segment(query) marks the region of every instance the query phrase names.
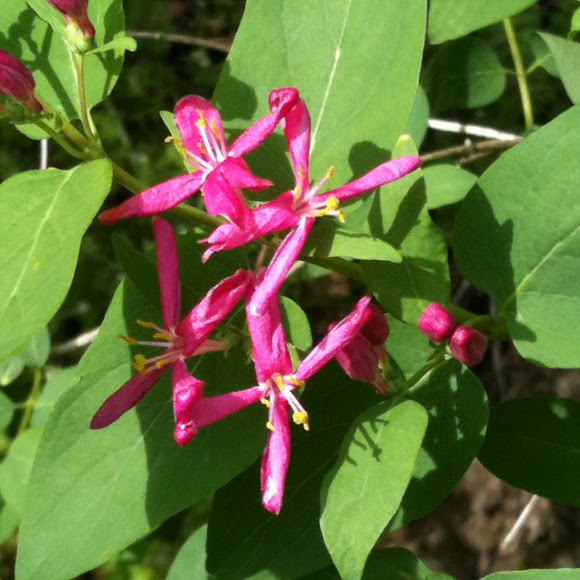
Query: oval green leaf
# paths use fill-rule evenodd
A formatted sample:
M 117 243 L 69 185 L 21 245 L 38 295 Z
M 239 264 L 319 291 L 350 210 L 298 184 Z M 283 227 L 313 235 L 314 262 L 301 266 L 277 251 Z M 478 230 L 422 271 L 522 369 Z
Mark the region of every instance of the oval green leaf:
M 534 570 L 499 572 L 485 576 L 480 580 L 577 580 L 580 573 L 580 569 L 557 569 L 553 570 L 543 569 L 536 569 Z
M 546 42 L 553 57 L 561 79 L 567 94 L 571 101 L 577 105 L 580 101 L 580 45 L 576 42 L 564 39 L 554 35 L 546 33 L 539 33 L 542 39 Z
M 457 166 L 441 164 L 430 166 L 423 170 L 426 187 L 427 201 L 427 208 L 432 209 L 455 203 L 462 200 L 477 181 L 477 176 Z

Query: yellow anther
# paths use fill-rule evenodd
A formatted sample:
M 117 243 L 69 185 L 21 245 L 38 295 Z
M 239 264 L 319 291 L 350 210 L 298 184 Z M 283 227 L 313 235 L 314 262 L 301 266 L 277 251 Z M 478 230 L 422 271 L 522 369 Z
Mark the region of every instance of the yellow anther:
M 305 382 L 296 378 L 294 375 L 289 375 L 291 376 L 287 377 L 292 384 L 298 387 L 303 387 L 305 384 Z
M 200 109 L 195 110 L 198 113 L 199 117 L 198 121 L 195 122 L 195 125 L 199 128 L 204 128 L 208 125 L 207 124 L 205 117 L 203 113 Z
M 331 166 L 328 170 L 326 174 L 326 179 L 329 179 L 333 177 L 335 172 L 335 167 L 333 166 Z
M 302 190 L 301 184 L 299 184 L 294 188 L 293 193 L 293 197 L 295 200 L 299 198 L 301 194 Z
M 271 404 L 269 400 L 265 398 L 261 398 L 260 401 L 266 408 L 270 408 Z
M 163 367 L 167 366 L 168 362 L 166 359 L 161 359 L 155 363 L 156 368 L 159 369 L 163 368 Z
M 183 157 L 185 158 L 187 157 L 187 153 L 184 145 L 182 141 L 172 136 L 168 136 L 165 140 L 166 143 L 171 143 L 175 145 L 178 149 Z
M 283 392 L 285 388 L 283 381 L 283 379 L 281 376 L 277 376 L 276 378 L 276 382 L 278 387 L 281 392 Z
M 294 412 L 293 416 L 293 420 L 296 424 L 301 425 L 305 428 L 304 429 L 308 431 L 309 429 L 309 423 L 308 418 L 309 420 L 308 414 L 305 412 Z
M 172 338 L 169 334 L 165 333 L 162 333 L 158 332 L 153 335 L 153 338 L 158 339 L 162 339 L 170 341 L 172 340 Z
M 338 210 L 337 215 L 339 222 L 344 224 L 346 221 L 345 216 L 342 210 Z
M 304 169 L 302 167 L 298 167 L 297 172 L 300 178 L 300 179 L 304 179 L 305 175 Z
M 139 342 L 135 339 L 124 335 L 118 335 L 118 338 L 125 341 L 126 342 L 130 345 L 135 345 Z
M 137 320 L 137 324 L 145 328 L 152 329 L 156 327 L 156 326 L 154 323 L 150 322 L 146 322 L 141 320 Z
M 202 143 L 198 143 L 197 145 L 201 153 L 207 157 L 209 157 L 209 154 L 206 148 Z
M 211 122 L 211 126 L 210 127 L 212 132 L 217 139 L 221 139 L 221 136 L 217 128 L 217 125 L 215 117 Z
M 274 426 L 271 421 L 269 421 L 266 423 L 266 427 L 271 431 L 274 431 Z
M 139 354 L 137 354 L 134 358 L 133 369 L 134 367 L 140 374 L 145 375 L 147 374 L 147 370 L 145 366 L 146 360 L 146 359 L 143 355 Z

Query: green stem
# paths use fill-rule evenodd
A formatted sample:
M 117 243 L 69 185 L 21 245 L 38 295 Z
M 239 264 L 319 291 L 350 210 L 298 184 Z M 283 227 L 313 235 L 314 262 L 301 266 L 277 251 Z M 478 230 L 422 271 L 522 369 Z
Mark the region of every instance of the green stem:
M 532 104 L 530 96 L 526 73 L 511 19 L 508 18 L 503 21 L 504 27 L 510 50 L 514 63 L 516 71 L 516 75 L 521 99 L 526 129 L 531 129 L 534 125 L 534 120 Z
M 81 151 L 77 150 L 56 131 L 43 121 L 39 119 L 35 121 L 36 125 L 44 131 L 56 142 L 66 151 L 71 155 L 79 159 L 83 160 L 87 160 L 87 155 Z
M 445 350 L 441 349 L 440 351 L 436 352 L 430 360 L 416 373 L 407 381 L 407 390 L 401 394 L 406 396 L 414 392 L 423 386 L 425 380 L 429 374 L 446 362 L 445 355 Z
M 72 52 L 71 57 L 73 59 L 76 76 L 78 92 L 79 104 L 82 125 L 87 136 L 94 142 L 98 142 L 98 136 L 87 105 L 84 69 L 84 55 Z
M 36 368 L 34 371 L 32 389 L 24 405 L 24 409 L 21 421 L 17 433 L 17 435 L 25 431 L 28 426 L 33 408 L 34 408 L 40 387 L 42 383 L 42 369 Z

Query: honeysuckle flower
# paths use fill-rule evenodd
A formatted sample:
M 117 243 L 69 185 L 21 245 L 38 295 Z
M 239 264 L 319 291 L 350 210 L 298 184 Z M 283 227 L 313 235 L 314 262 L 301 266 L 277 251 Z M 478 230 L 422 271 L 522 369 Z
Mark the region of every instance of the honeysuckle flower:
M 425 308 L 418 321 L 418 327 L 421 332 L 431 340 L 438 342 L 444 342 L 449 340 L 457 325 L 455 317 L 451 312 L 438 303 L 431 303 Z
M 35 81 L 31 72 L 24 64 L 6 51 L 0 50 L 0 95 L 4 95 L 17 101 L 33 113 L 40 113 L 43 109 L 42 105 L 35 96 Z M 0 114 L 4 110 L 3 106 L 0 102 Z
M 449 346 L 452 354 L 455 358 L 464 364 L 469 367 L 479 364 L 482 360 L 487 348 L 488 343 L 487 338 L 483 333 L 471 327 L 461 325 L 456 328 L 451 337 Z
M 249 309 L 248 300 L 246 309 L 253 350 L 252 355 L 256 369 L 257 385 L 247 389 L 213 397 L 200 397 L 190 411 L 190 420 L 195 429 L 217 422 L 250 405 L 261 402 L 268 408 L 267 426 L 270 431 L 261 463 L 261 482 L 262 502 L 265 509 L 274 514 L 278 514 L 282 506 L 285 483 L 290 457 L 290 435 L 289 412 L 292 412 L 293 421 L 309 430 L 309 415 L 293 392 L 304 385 L 306 380 L 317 372 L 343 349 L 360 331 L 365 321 L 370 298 L 366 297 L 361 299 L 350 314 L 334 326 L 320 343 L 305 357 L 293 373 L 277 297 L 273 296 L 263 316 L 253 316 Z
M 208 352 L 224 350 L 228 347 L 227 341 L 209 340 L 211 333 L 245 295 L 251 278 L 247 272 L 240 270 L 210 289 L 203 299 L 181 321 L 181 296 L 176 238 L 171 225 L 161 218 L 154 218 L 154 224 L 163 327 L 147 322 L 137 321 L 141 326 L 155 330 L 154 341 L 139 341 L 131 337 L 119 336 L 130 344 L 163 348 L 163 352 L 158 356 L 147 358 L 140 354 L 136 355 L 133 364 L 138 373 L 107 399 L 99 409 L 91 421 L 91 429 L 99 429 L 108 426 L 137 404 L 168 369 L 172 367 L 174 413 L 176 422 L 175 441 L 182 446 L 196 436 L 190 425 L 184 425 L 183 419 L 193 404 L 202 394 L 204 383 L 190 375 L 187 370 L 185 359 Z
M 68 27 L 75 27 L 79 29 L 84 36 L 92 39 L 95 35 L 95 29 L 88 16 L 88 0 L 47 0 L 51 5 L 63 15 Z
M 373 385 L 381 396 L 385 396 L 387 392 L 387 384 L 382 372 L 387 363 L 387 355 L 385 347 L 385 342 L 389 335 L 389 328 L 388 323 L 383 313 L 378 307 L 370 303 L 365 312 L 365 320 L 358 334 L 340 351 L 334 356 L 349 377 L 353 379 L 367 382 Z M 330 331 L 336 324 L 332 324 L 329 328 Z
M 203 254 L 204 262 L 215 252 L 238 247 L 268 234 L 287 229 L 292 229 L 274 256 L 264 279 L 252 299 L 251 309 L 254 314 L 261 314 L 266 311 L 268 299 L 278 291 L 286 275 L 302 249 L 316 218 L 327 215 L 335 215 L 343 222 L 344 218 L 339 208 L 340 203 L 354 198 L 400 178 L 417 169 L 421 163 L 418 157 L 411 156 L 403 157 L 381 164 L 362 177 L 342 186 L 324 193 L 319 193 L 335 171 L 331 167 L 324 177 L 314 185 L 310 185 L 309 168 L 310 135 L 311 125 L 310 116 L 304 102 L 299 99 L 280 122 L 285 133 L 295 179 L 295 189 L 283 193 L 273 200 L 254 209 L 244 226 L 231 223 L 221 225 L 206 239 L 201 241 L 210 246 Z
M 201 188 L 206 208 L 211 215 L 220 215 L 243 228 L 251 215 L 241 192 L 241 188 L 259 191 L 271 186 L 272 182 L 253 175 L 242 157 L 262 144 L 299 97 L 295 88 L 284 88 L 271 92 L 271 113 L 258 121 L 238 137 L 228 149 L 219 112 L 213 105 L 201 97 L 189 96 L 180 100 L 175 109 L 175 120 L 181 139 L 178 144 L 188 164 L 195 170 L 191 173 L 174 178 L 153 187 L 129 199 L 120 205 L 102 213 L 99 218 L 103 224 L 112 224 L 123 218 L 157 214 L 173 208 L 194 194 Z

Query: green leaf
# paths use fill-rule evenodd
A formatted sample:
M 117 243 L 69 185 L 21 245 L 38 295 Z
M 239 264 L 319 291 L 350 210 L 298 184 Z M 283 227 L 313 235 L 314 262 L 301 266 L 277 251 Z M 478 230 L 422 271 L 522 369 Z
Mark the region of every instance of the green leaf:
M 311 175 L 314 182 L 322 178 L 330 166 L 337 168 L 331 186 L 337 186 L 368 171 L 379 161 L 386 161 L 404 127 L 415 96 L 424 40 L 426 9 L 426 0 L 408 0 L 403 11 L 398 0 L 335 0 L 330 3 L 323 0 L 310 0 L 307 12 L 301 3 L 293 0 L 250 0 L 214 95 L 214 99 L 229 129 L 238 131 L 247 127 L 248 123 L 268 113 L 267 101 L 269 92 L 278 87 L 296 86 L 300 91 L 312 115 Z M 286 146 L 282 135 L 275 135 L 249 159 L 258 175 L 270 178 L 281 188 L 293 187 L 292 175 L 286 156 Z
M 137 49 L 137 43 L 135 39 L 128 36 L 120 35 L 115 38 L 111 41 L 88 52 L 87 54 L 96 54 L 105 52 L 113 50 L 118 51 L 126 51 L 135 52 Z
M 397 548 L 376 550 L 371 553 L 365 568 L 362 580 L 406 580 L 410 579 L 415 580 L 454 580 L 451 576 L 438 572 L 433 572 L 426 567 L 415 555 L 405 549 Z
M 20 354 L 16 354 L 0 364 L 0 387 L 4 387 L 12 383 L 21 374 L 25 367 L 24 360 Z
M 457 361 L 452 359 L 430 373 L 419 383 L 420 387 L 410 395 L 411 399 L 421 404 L 429 413 L 429 425 L 415 463 L 412 478 L 397 512 L 389 524 L 389 530 L 393 531 L 430 513 L 449 495 L 473 461 L 484 439 L 489 411 L 487 397 L 483 386 L 477 377 Z
M 7 505 L 21 518 L 24 511 L 29 485 L 31 470 L 43 430 L 39 427 L 26 430 L 17 437 L 12 444 L 7 456 L 0 465 L 0 492 Z
M 475 38 L 465 38 L 445 45 L 439 49 L 425 70 L 422 80 L 422 85 L 427 94 L 432 113 L 437 114 L 450 109 L 465 108 L 476 108 L 492 103 L 502 95 L 505 89 L 505 73 L 497 55 L 491 46 L 481 39 Z
M 3 6 L 2 18 L 0 22 L 0 34 L 3 39 L 2 48 L 21 60 L 34 74 L 38 94 L 67 119 L 71 120 L 79 117 L 77 92 L 74 71 L 63 36 L 65 32 L 65 21 L 61 14 L 44 0 L 21 0 L 11 0 Z M 93 107 L 104 99 L 112 90 L 122 67 L 124 50 L 118 50 L 101 55 L 90 55 L 86 57 L 85 66 L 86 89 L 88 106 Z M 95 41 L 98 46 L 111 41 L 115 36 L 124 34 L 124 18 L 122 0 L 92 0 L 89 4 L 89 16 L 96 29 Z
M 428 422 L 427 412 L 418 403 L 409 400 L 392 407 L 381 404 L 365 412 L 355 423 L 345 438 L 336 467 L 325 476 L 321 494 L 321 526 L 325 541 L 334 563 L 344 580 L 356 580 L 361 578 L 365 562 L 372 547 L 398 507 L 412 475 L 413 468 Z
M 267 568 L 279 578 L 295 578 L 318 570 L 330 562 L 319 525 L 320 507 L 319 500 L 321 484 L 324 476 L 335 460 L 344 435 L 357 415 L 376 401 L 377 397 L 373 388 L 362 383 L 353 383 L 334 362 L 308 381 L 301 402 L 309 412 L 312 429 L 308 432 L 293 426 L 292 439 L 292 457 L 286 483 L 284 504 L 280 514 L 274 517 L 261 506 L 259 461 L 216 493 L 209 525 L 208 542 L 208 569 L 223 580 L 241 579 Z
M 106 429 L 95 431 L 88 429 L 91 418 L 106 398 L 131 377 L 130 347 L 117 338 L 117 334 L 134 335 L 136 318 L 160 319 L 160 315 L 132 285 L 126 283 L 117 291 L 97 338 L 78 365 L 79 383 L 59 398 L 47 424 L 32 475 L 29 499 L 21 530 L 17 574 L 23 580 L 41 577 L 48 580 L 74 576 L 94 567 L 157 527 L 167 518 L 201 499 L 205 499 L 254 461 L 264 443 L 265 433 L 262 408 L 247 409 L 228 419 L 203 429 L 189 446 L 180 449 L 173 441 L 173 419 L 169 373 L 153 388 L 138 406 Z M 256 378 L 244 352 L 233 348 L 225 359 L 220 352 L 194 358 L 194 374 L 205 381 L 207 395 L 252 385 Z
M 419 331 L 416 325 L 406 324 L 391 316 L 387 316 L 390 329 L 389 337 L 386 343 L 389 356 L 394 357 L 404 374 L 406 378 L 409 378 L 421 369 L 433 353 L 433 349 L 428 338 Z
M 376 198 L 373 208 L 369 216 L 369 224 L 372 234 L 386 241 L 401 252 L 404 260 L 399 264 L 387 262 L 367 261 L 362 263 L 365 279 L 369 287 L 377 296 L 385 310 L 400 319 L 415 324 L 429 302 L 449 303 L 450 286 L 446 247 L 439 230 L 431 220 L 427 211 L 425 186 L 420 170 L 384 187 Z M 411 139 L 403 137 L 395 151 L 396 156 L 416 154 L 416 149 Z
M 580 8 L 577 8 L 573 13 L 571 21 L 569 37 L 574 37 L 580 30 Z
M 50 170 L 26 172 L 4 181 L 0 186 L 0 263 L 3 274 L 0 280 L 0 325 L 11 330 L 0 338 L 0 360 L 22 347 L 45 327 L 63 301 L 73 277 L 81 239 L 109 190 L 111 182 L 111 169 L 108 161 L 99 160 L 83 164 L 69 171 Z
M 579 569 L 557 569 L 553 570 L 543 569 L 539 569 L 535 570 L 530 570 L 510 572 L 498 572 L 485 576 L 480 580 L 577 580 L 579 572 Z
M 457 166 L 441 164 L 427 167 L 423 172 L 426 186 L 427 202 L 427 208 L 432 209 L 458 202 L 462 200 L 477 181 L 477 176 Z
M 213 577 L 207 573 L 205 565 L 205 559 L 207 532 L 207 525 L 204 525 L 195 531 L 182 546 L 177 554 L 169 571 L 166 580 L 209 580 Z
M 12 420 L 15 409 L 15 406 L 11 399 L 2 392 L 0 392 L 0 431 L 6 429 L 10 424 Z
M 553 57 L 561 79 L 567 94 L 571 101 L 576 104 L 580 102 L 580 45 L 576 42 L 564 39 L 554 35 L 546 33 L 538 33 L 547 44 Z
M 557 502 L 580 506 L 580 493 L 577 483 L 577 474 L 580 470 L 580 402 L 556 397 L 530 397 L 505 402 L 492 408 L 486 438 L 478 456 L 487 469 L 512 485 L 551 499 Z
M 48 380 L 36 402 L 31 419 L 31 426 L 44 426 L 48 421 L 48 419 L 59 397 L 67 391 L 74 385 L 77 371 L 77 365 L 69 368 L 50 372 Z
M 20 521 L 20 517 L 16 511 L 6 504 L 3 498 L 0 498 L 0 543 L 4 543 L 17 529 Z
M 282 295 L 280 302 L 283 323 L 286 333 L 286 337 L 289 342 L 297 348 L 303 351 L 308 350 L 312 345 L 312 336 L 309 322 L 307 316 L 297 303 Z
M 34 337 L 32 339 L 21 354 L 26 365 L 33 368 L 41 368 L 45 365 L 50 353 L 50 348 L 51 344 L 50 337 L 47 327 L 41 333 Z
M 483 2 L 479 0 L 462 0 L 458 2 L 454 0 L 432 0 L 430 4 L 429 19 L 429 39 L 432 44 L 438 44 L 445 41 L 463 36 L 473 31 L 490 25 L 512 16 L 522 11 L 536 2 L 536 0 L 487 0 Z
M 403 130 L 403 134 L 408 133 L 419 148 L 422 143 L 428 128 L 428 123 L 430 114 L 429 103 L 424 90 L 421 86 L 418 86 L 415 98 L 405 129 Z
M 474 285 L 497 298 L 499 305 L 498 316 L 506 316 L 511 337 L 521 355 L 546 366 L 559 367 L 576 367 L 580 365 L 580 326 L 570 322 L 577 319 L 580 308 L 580 209 L 577 198 L 580 167 L 577 161 L 580 154 L 580 106 L 572 108 L 504 154 L 487 170 L 465 199 L 456 218 L 453 244 L 455 260 L 462 274 Z

